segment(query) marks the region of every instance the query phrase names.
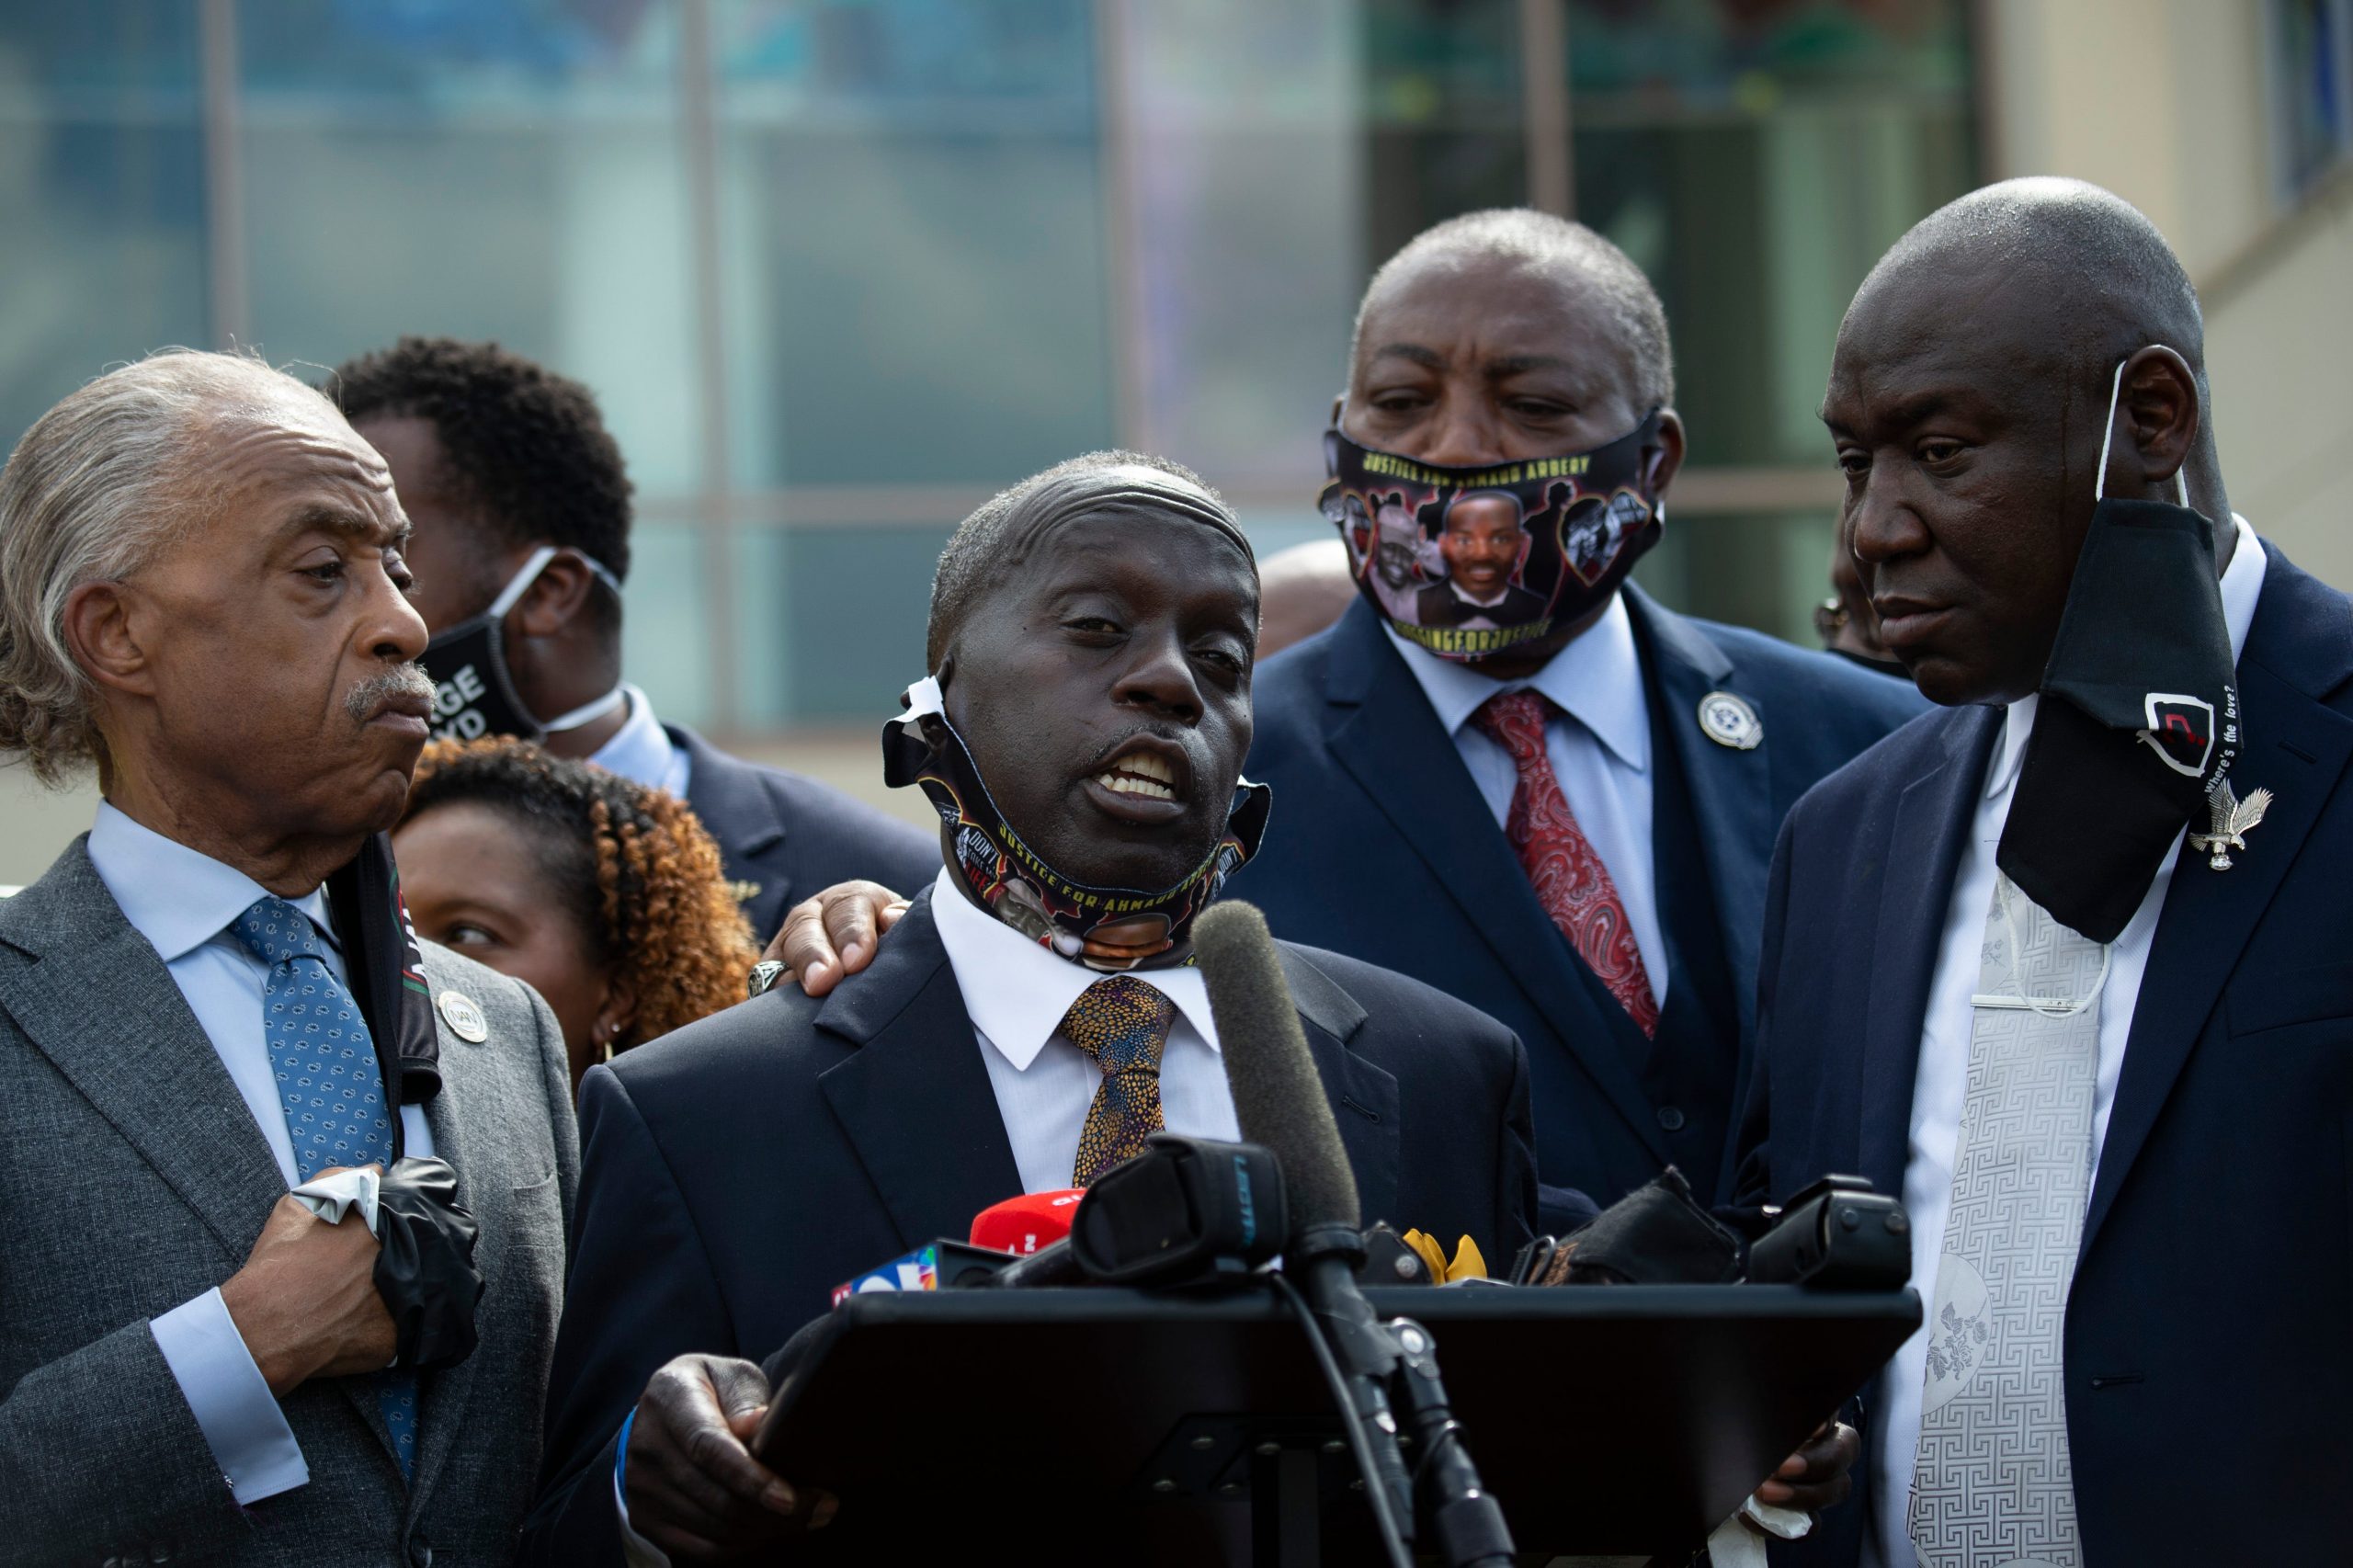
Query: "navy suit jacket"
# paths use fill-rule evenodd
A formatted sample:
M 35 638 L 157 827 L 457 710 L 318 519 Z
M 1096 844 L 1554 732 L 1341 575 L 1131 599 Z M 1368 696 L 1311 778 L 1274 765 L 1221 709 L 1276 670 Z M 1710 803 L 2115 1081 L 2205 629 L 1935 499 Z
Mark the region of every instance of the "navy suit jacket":
M 2067 1303 L 2063 1369 L 2074 1483 L 2088 1564 L 2342 1562 L 2341 1495 L 2353 1460 L 2353 605 L 2268 547 L 2268 576 L 2237 669 L 2247 743 L 2232 774 L 2240 792 L 2268 786 L 2275 801 L 2225 873 L 2187 846 L 2171 880 L 2134 1013 Z M 1749 1204 L 1785 1195 L 1825 1172 L 1852 1172 L 1902 1192 L 1917 1058 L 1945 914 L 2002 712 L 1981 707 L 1940 711 L 1910 725 L 1808 794 L 1791 814 L 1774 859 L 1760 984 L 1760 1074 L 1746 1114 L 1740 1195 Z M 1906 1497 L 1873 1498 L 1866 1466 L 1857 1471 L 1858 1502 L 1826 1514 L 1817 1538 L 1776 1562 L 1854 1564 L 1871 1508 L 1907 1506 Z
M 1654 812 L 1662 922 L 1677 953 L 1702 939 L 1722 954 L 1728 1040 L 1678 1075 L 1652 1073 L 1642 1035 L 1551 922 L 1455 746 L 1370 606 L 1359 599 L 1332 630 L 1262 665 L 1255 677 L 1256 739 L 1246 772 L 1276 788 L 1266 846 L 1227 890 L 1261 905 L 1277 933 L 1404 972 L 1468 1002 L 1518 1033 L 1529 1053 L 1538 1153 L 1549 1226 L 1574 1222 L 1578 1206 L 1556 1188 L 1579 1188 L 1605 1205 L 1677 1163 L 1704 1199 L 1717 1190 L 1745 1088 L 1757 949 L 1769 855 L 1783 814 L 1806 789 L 1926 707 L 1909 685 L 1760 634 L 1677 616 L 1631 585 L 1624 590 L 1650 691 L 1654 779 L 1674 765 L 1691 809 Z M 1762 720 L 1762 743 L 1744 752 L 1705 738 L 1696 715 L 1702 697 L 1719 689 L 1741 696 Z M 1671 964 L 1669 1007 L 1690 980 Z
M 551 1371 L 545 1488 L 526 1530 L 526 1561 L 564 1567 L 621 1561 L 612 1482 L 617 1432 L 654 1371 L 675 1356 L 699 1351 L 763 1360 L 828 1305 L 833 1286 L 939 1236 L 963 1237 L 975 1212 L 1023 1188 L 974 1031 L 924 893 L 865 971 L 820 1001 L 783 986 L 627 1053 L 589 1074 L 582 1091 L 583 1167 L 565 1308 Z M 1360 1191 L 1364 1219 L 1477 1239 L 1487 1258 L 1509 1260 L 1532 1233 L 1536 1199 L 1526 1053 L 1503 1026 L 1414 982 L 1337 955 L 1280 944 L 1281 960 Z
M 843 881 L 864 878 L 897 891 L 926 885 L 937 874 L 941 852 L 937 836 L 797 773 L 757 765 L 719 750 L 684 726 L 665 725 L 665 733 L 690 759 L 687 802 L 719 845 L 728 879 L 757 889 L 742 904 L 758 943 L 767 944 L 792 903 Z

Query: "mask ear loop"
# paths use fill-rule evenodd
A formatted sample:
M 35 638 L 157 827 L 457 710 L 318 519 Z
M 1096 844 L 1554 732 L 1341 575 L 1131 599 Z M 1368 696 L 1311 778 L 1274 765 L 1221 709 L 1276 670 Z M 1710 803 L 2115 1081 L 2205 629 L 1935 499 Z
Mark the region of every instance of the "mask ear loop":
M 537 579 L 546 565 L 559 552 L 555 546 L 542 545 L 538 548 L 494 601 L 485 613 L 492 620 L 502 619 Z
M 2105 477 L 2112 443 L 2115 416 L 2120 395 L 2121 376 L 2128 364 L 2130 360 L 2119 362 L 2112 382 L 2111 393 L 2095 483 L 2095 504 L 2104 500 Z M 2177 470 L 2176 480 L 2177 504 L 2185 509 L 2189 507 L 2186 479 L 2186 462 Z

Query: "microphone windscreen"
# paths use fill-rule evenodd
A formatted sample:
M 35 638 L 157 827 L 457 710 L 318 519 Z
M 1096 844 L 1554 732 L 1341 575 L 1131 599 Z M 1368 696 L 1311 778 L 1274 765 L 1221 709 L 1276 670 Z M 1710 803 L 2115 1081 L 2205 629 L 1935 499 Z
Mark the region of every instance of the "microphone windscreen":
M 1238 900 L 1213 903 L 1195 922 L 1192 940 L 1220 1038 L 1220 1048 L 1242 1137 L 1273 1152 L 1284 1175 L 1292 1235 L 1319 1225 L 1360 1226 L 1360 1200 L 1340 1136 L 1265 920 L 1256 907 Z
M 994 1204 L 973 1218 L 969 1239 L 972 1244 L 1027 1256 L 1069 1235 L 1079 1201 L 1086 1196 L 1083 1189 L 1057 1189 L 1023 1195 Z

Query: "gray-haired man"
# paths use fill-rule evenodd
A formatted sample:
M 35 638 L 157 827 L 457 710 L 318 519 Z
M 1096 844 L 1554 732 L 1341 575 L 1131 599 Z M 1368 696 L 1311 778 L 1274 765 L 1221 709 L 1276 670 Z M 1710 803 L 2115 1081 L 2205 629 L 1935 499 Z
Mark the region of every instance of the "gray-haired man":
M 402 967 L 388 892 L 374 927 L 344 878 L 404 804 L 433 690 L 412 662 L 426 642 L 399 551 L 408 528 L 381 460 L 318 393 L 254 360 L 176 350 L 107 374 L 38 421 L 0 473 L 0 744 L 51 783 L 95 765 L 105 799 L 92 831 L 0 913 L 0 1556 L 6 1562 L 504 1563 L 530 1485 L 577 1154 L 563 1052 L 551 1015 L 527 988 L 436 948 Z M 359 1221 L 321 1224 L 287 1190 L 330 1168 L 388 1162 L 396 1152 L 446 1159 L 480 1228 L 479 1349 L 446 1371 L 390 1371 L 397 1334 L 372 1276 L 379 1245 Z M 430 1075 L 402 1065 L 438 1055 L 438 1093 L 402 1094 Z M 397 1053 L 378 1019 L 408 1017 Z

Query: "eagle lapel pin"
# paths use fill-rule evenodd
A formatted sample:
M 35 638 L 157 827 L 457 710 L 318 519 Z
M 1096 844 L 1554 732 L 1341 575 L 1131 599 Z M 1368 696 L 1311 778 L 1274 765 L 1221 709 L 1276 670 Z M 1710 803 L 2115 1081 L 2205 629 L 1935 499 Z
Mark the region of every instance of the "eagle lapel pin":
M 2211 821 L 2210 833 L 2188 835 L 2191 847 L 2200 853 L 2211 853 L 2210 868 L 2218 871 L 2230 869 L 2234 863 L 2228 851 L 2246 849 L 2245 835 L 2261 823 L 2274 796 L 2268 788 L 2257 788 L 2243 800 L 2239 799 L 2226 776 L 2218 778 L 2207 795 Z

